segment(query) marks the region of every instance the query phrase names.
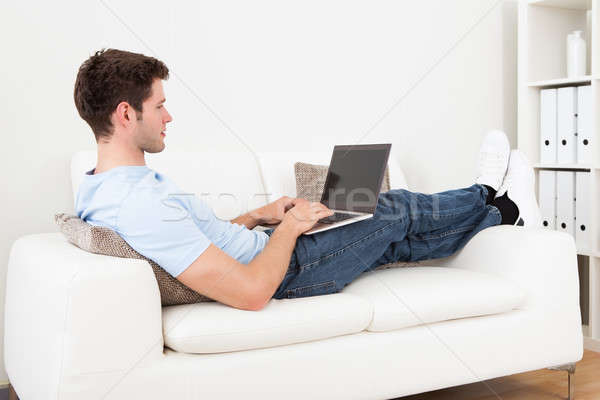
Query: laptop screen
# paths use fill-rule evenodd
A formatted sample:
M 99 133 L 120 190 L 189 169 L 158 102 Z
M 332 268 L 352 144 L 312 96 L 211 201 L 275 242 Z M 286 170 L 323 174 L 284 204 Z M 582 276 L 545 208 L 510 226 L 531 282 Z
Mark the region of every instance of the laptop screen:
M 321 203 L 332 209 L 372 213 L 376 210 L 378 198 L 389 156 L 391 144 L 374 144 L 372 145 L 353 145 L 335 146 L 328 171 Z

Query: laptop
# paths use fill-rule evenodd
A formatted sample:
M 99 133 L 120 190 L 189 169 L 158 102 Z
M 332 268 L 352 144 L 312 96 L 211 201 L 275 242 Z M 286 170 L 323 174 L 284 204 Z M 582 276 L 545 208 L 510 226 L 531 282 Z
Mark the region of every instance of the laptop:
M 373 217 L 377 204 L 392 144 L 368 144 L 366 145 L 335 145 L 328 170 L 323 192 L 320 202 L 333 211 L 333 215 L 321 219 L 310 229 L 302 234 L 309 235 L 347 225 Z M 272 227 L 277 225 L 267 225 Z

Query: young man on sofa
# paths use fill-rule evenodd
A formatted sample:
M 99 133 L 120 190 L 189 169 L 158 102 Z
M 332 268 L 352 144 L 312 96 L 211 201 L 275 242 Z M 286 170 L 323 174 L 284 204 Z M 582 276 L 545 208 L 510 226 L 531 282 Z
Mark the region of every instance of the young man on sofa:
M 174 198 L 168 194 L 182 192 L 169 178 L 145 166 L 145 154 L 164 151 L 166 125 L 173 119 L 166 109 L 162 80 L 168 79 L 168 68 L 160 60 L 131 52 L 110 49 L 98 51 L 81 65 L 75 82 L 74 99 L 79 115 L 92 127 L 98 147 L 97 167 L 88 171 L 78 193 L 75 207 L 78 216 L 89 223 L 113 229 L 137 252 L 151 259 L 188 287 L 221 303 L 245 310 L 260 310 L 273 298 L 304 297 L 338 292 L 364 272 L 394 261 L 415 261 L 449 256 L 461 248 L 480 230 L 500 224 L 538 226 L 540 217 L 534 193 L 534 172 L 522 152 L 510 151 L 507 137 L 500 131 L 491 131 L 485 137 L 480 149 L 478 178 L 472 186 L 429 195 L 396 188 L 380 195 L 376 212 L 372 218 L 311 235 L 302 235 L 320 219 L 334 213 L 324 205 L 297 198 L 283 197 L 274 202 L 229 221 L 219 220 L 206 204 L 196 197 Z M 278 228 L 265 231 L 252 230 L 257 224 L 279 223 Z M 188 217 L 176 219 L 183 208 Z

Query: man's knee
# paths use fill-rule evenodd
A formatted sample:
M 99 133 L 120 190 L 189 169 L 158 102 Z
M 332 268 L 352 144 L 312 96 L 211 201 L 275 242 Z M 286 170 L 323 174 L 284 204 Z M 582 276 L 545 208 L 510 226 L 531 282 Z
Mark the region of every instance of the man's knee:
M 380 194 L 377 207 L 376 214 L 392 219 L 398 219 L 407 217 L 409 215 L 410 205 L 410 192 L 403 189 L 394 189 Z

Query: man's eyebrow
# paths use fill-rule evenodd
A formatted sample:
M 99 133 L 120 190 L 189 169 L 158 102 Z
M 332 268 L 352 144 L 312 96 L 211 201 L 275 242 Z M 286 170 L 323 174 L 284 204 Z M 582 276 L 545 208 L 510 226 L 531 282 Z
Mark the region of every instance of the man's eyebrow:
M 158 104 L 165 102 L 167 100 L 164 98 L 157 103 Z

